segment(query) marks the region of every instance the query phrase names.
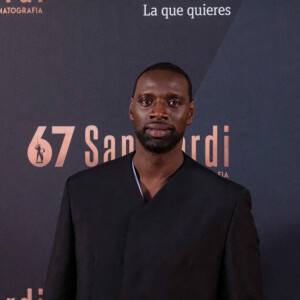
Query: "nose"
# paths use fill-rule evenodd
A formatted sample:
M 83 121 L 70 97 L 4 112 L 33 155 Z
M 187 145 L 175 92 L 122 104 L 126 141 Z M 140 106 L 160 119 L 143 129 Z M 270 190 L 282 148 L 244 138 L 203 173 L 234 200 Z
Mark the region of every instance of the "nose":
M 155 102 L 152 107 L 152 110 L 149 116 L 150 116 L 150 119 L 161 119 L 168 120 L 169 117 L 167 113 L 166 107 L 166 103 L 163 101 L 155 101 Z

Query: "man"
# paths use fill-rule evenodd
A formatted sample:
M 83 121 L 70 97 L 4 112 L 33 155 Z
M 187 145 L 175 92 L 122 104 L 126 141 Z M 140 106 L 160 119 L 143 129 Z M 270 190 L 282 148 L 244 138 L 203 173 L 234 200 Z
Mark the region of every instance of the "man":
M 45 288 L 44 300 L 76 299 L 81 300 L 112 300 L 116 299 L 131 300 L 221 299 L 240 300 L 253 300 L 262 299 L 259 250 L 259 241 L 251 211 L 250 192 L 243 187 L 223 178 L 197 163 L 182 151 L 182 139 L 186 126 L 191 124 L 194 113 L 194 104 L 190 79 L 179 67 L 169 63 L 159 63 L 148 68 L 137 78 L 129 109 L 130 118 L 133 122 L 136 135 L 136 151 L 117 159 L 73 175 L 67 181 L 62 202 Z

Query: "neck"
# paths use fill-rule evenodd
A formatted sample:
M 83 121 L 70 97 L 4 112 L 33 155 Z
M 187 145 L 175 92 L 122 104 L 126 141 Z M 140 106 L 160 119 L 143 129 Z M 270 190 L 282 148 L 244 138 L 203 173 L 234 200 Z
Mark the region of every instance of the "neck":
M 158 154 L 150 151 L 144 148 L 137 138 L 136 140 L 136 152 L 133 158 L 133 162 L 139 173 L 141 177 L 146 179 L 158 178 L 163 178 L 168 177 L 176 171 L 181 165 L 183 163 L 184 157 L 182 150 L 182 140 L 171 150 L 167 152 Z

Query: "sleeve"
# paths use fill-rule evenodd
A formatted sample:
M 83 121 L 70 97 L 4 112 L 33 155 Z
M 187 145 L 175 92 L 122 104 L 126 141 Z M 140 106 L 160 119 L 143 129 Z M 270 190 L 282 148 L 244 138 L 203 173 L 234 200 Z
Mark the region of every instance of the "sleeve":
M 73 225 L 71 212 L 69 192 L 69 178 L 65 185 L 64 191 L 59 214 L 58 223 L 57 222 L 53 246 L 50 258 L 44 289 L 44 300 L 74 300 L 76 297 L 76 270 L 75 247 L 75 241 Z
M 260 300 L 263 298 L 260 260 L 259 247 L 259 238 L 251 211 L 252 206 L 250 193 L 246 188 L 237 202 L 228 231 L 226 241 L 224 252 L 222 267 L 220 274 L 220 282 L 219 295 L 218 299 L 223 300 Z

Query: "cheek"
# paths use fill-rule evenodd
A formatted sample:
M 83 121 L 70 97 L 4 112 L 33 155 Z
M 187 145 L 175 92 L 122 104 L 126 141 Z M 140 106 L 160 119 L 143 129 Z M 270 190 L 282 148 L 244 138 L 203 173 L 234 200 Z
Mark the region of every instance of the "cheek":
M 140 122 L 142 122 L 146 120 L 148 115 L 149 115 L 147 111 L 145 110 L 138 109 L 140 110 L 136 110 L 134 114 L 134 118 L 138 120 Z
M 136 111 L 135 111 L 133 115 L 133 121 L 135 125 L 136 128 L 141 127 L 142 127 L 144 122 L 144 118 L 142 114 Z
M 178 130 L 183 131 L 184 131 L 187 125 L 188 115 L 186 114 L 182 114 L 181 116 L 175 119 L 174 119 L 177 124 L 177 126 L 176 126 Z

